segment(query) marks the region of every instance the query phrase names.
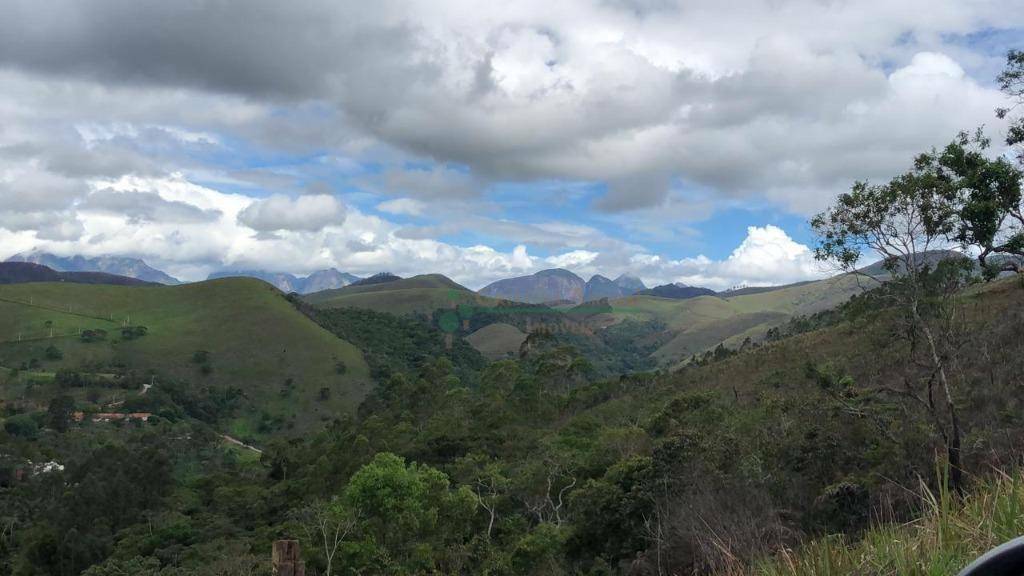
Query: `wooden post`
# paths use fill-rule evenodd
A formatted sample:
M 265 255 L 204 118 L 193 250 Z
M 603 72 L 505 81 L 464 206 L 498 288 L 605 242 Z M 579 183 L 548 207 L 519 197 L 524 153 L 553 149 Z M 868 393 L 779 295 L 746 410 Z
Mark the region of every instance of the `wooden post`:
M 304 563 L 301 559 L 301 552 L 298 540 L 278 540 L 273 542 L 272 553 L 272 572 L 273 576 L 305 576 L 305 567 Z

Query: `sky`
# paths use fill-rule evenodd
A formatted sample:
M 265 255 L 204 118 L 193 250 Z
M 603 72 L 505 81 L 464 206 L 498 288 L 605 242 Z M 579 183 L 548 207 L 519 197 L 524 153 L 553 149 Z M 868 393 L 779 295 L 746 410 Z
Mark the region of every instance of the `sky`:
M 630 273 L 653 285 L 676 281 L 715 288 L 790 283 L 829 274 L 813 258 L 813 236 L 805 222 L 858 180 L 881 182 L 908 168 L 915 154 L 951 141 L 958 131 L 984 126 L 997 142 L 1006 128 L 992 111 L 1006 102 L 994 83 L 1010 48 L 1024 48 L 1024 13 L 1017 2 L 996 0 L 561 0 L 476 1 L 224 0 L 0 0 L 0 255 L 0 259 L 25 251 L 137 257 L 184 280 L 199 280 L 216 270 L 260 269 L 301 274 L 330 267 L 360 275 L 442 273 L 474 289 L 498 279 L 561 266 L 584 276 Z

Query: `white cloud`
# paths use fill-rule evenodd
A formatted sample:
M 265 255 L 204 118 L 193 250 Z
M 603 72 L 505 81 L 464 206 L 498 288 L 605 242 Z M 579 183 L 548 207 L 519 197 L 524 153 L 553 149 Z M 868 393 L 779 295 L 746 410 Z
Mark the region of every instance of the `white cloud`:
M 257 231 L 270 232 L 283 230 L 302 231 L 317 231 L 329 226 L 339 226 L 345 221 L 346 208 L 336 197 L 329 195 L 305 195 L 293 198 L 281 195 L 274 195 L 265 199 L 257 200 L 238 214 L 238 222 Z
M 679 259 L 666 258 L 657 254 L 616 251 L 598 253 L 580 250 L 548 258 L 532 267 L 535 272 L 540 264 L 568 268 L 586 279 L 595 273 L 613 277 L 623 273 L 630 273 L 639 276 L 650 286 L 678 282 L 721 290 L 740 285 L 762 286 L 777 285 L 822 278 L 829 275 L 829 271 L 814 259 L 812 249 L 793 240 L 781 229 L 772 225 L 747 227 L 747 235 L 741 244 L 724 260 L 714 260 L 702 255 Z
M 675 259 L 649 254 L 640 241 L 675 242 L 694 232 L 686 224 L 712 217 L 715 211 L 751 203 L 806 214 L 820 209 L 855 179 L 882 180 L 905 168 L 912 155 L 979 124 L 1002 130 L 991 111 L 1004 102 L 991 83 L 1003 55 L 962 40 L 973 32 L 1024 26 L 1024 14 L 1012 0 L 865 0 L 851 3 L 810 0 L 657 0 L 526 0 L 498 5 L 457 0 L 361 3 L 314 0 L 300 4 L 255 0 L 238 10 L 139 0 L 128 10 L 101 0 L 56 0 L 44 11 L 28 1 L 0 24 L 0 233 L 2 249 L 34 243 L 96 255 L 103 252 L 147 255 L 193 278 L 212 266 L 243 263 L 297 271 L 334 264 L 357 272 L 441 270 L 476 286 L 498 275 L 563 264 L 585 273 L 636 270 L 648 280 L 714 284 L 791 281 L 814 275 L 798 245 L 769 227 L 753 229 L 734 255 L 717 263 L 703 257 Z M 458 247 L 437 240 L 463 232 L 517 247 L 511 254 L 483 245 Z M 418 217 L 420 226 L 401 229 L 354 206 L 375 206 L 383 213 Z M 341 200 L 317 187 L 297 196 L 309 182 L 328 182 L 353 195 Z M 304 159 L 304 166 L 264 166 L 291 155 Z M 681 182 L 702 192 L 691 198 L 672 188 Z M 140 33 L 139 23 L 154 20 L 162 27 Z
M 383 212 L 391 214 L 417 216 L 422 215 L 426 207 L 424 203 L 418 200 L 410 198 L 398 198 L 382 202 L 377 205 L 377 209 Z
M 813 252 L 806 246 L 795 242 L 781 229 L 772 225 L 762 227 L 752 226 L 747 228 L 747 236 L 740 246 L 736 248 L 724 262 L 707 267 L 713 274 L 738 283 L 752 285 L 766 285 L 786 283 L 818 278 L 825 276 L 825 270 L 821 264 L 814 259 Z
M 599 255 L 599 253 L 585 250 L 576 250 L 547 258 L 544 261 L 554 267 L 561 268 L 582 268 L 593 262 Z

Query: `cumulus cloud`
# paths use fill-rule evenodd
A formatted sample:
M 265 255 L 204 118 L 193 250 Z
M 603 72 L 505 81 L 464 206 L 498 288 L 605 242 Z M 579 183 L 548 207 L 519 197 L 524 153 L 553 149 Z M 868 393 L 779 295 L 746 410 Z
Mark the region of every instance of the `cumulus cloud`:
M 376 206 L 378 210 L 391 214 L 417 216 L 422 215 L 426 207 L 424 203 L 418 200 L 410 198 L 397 198 L 380 203 Z
M 571 251 L 534 261 L 530 267 L 532 271 L 551 266 L 567 268 L 585 278 L 598 274 L 612 277 L 626 272 L 640 277 L 650 286 L 676 282 L 722 290 L 737 286 L 759 286 L 776 285 L 823 278 L 831 272 L 816 261 L 810 248 L 795 241 L 781 229 L 772 225 L 748 227 L 745 239 L 725 259 L 715 260 L 702 255 L 678 259 L 667 258 L 657 254 L 619 250 L 600 252 L 581 250 Z
M 222 215 L 217 209 L 202 209 L 186 202 L 165 200 L 157 192 L 135 191 L 121 192 L 106 188 L 91 193 L 78 206 L 79 210 L 102 212 L 124 216 L 130 219 L 158 221 L 163 222 L 213 222 Z
M 554 6 L 539 0 L 496 6 L 450 1 L 423 3 L 381 1 L 372 5 L 318 1 L 293 4 L 259 0 L 241 11 L 210 2 L 196 6 L 145 0 L 127 6 L 108 0 L 66 0 L 41 11 L 32 1 L 15 1 L 0 26 L 0 62 L 14 69 L 121 86 L 175 87 L 291 105 L 259 119 L 248 132 L 312 146 L 340 142 L 327 136 L 341 117 L 363 135 L 421 157 L 470 168 L 463 180 L 444 168 L 388 171 L 383 182 L 404 195 L 467 197 L 477 193 L 480 181 L 555 178 L 607 182 L 609 191 L 597 206 L 610 212 L 655 205 L 665 199 L 671 177 L 684 177 L 735 195 L 767 194 L 794 209 L 809 209 L 855 177 L 891 174 L 896 159 L 952 136 L 957 130 L 988 121 L 999 96 L 961 72 L 949 53 L 977 62 L 986 59 L 949 40 L 973 31 L 1020 26 L 1024 18 L 1009 0 L 982 4 L 942 1 L 823 3 L 812 0 L 748 0 L 724 6 L 719 2 L 615 2 L 576 0 Z M 176 128 L 174 123 L 149 122 L 190 143 L 218 141 L 206 130 Z M 883 63 L 901 68 L 887 77 Z M 865 145 L 884 139 L 892 142 L 877 148 Z M 310 101 L 323 105 L 303 111 Z
M 687 225 L 726 208 L 755 204 L 804 215 L 820 209 L 855 179 L 881 180 L 905 168 L 912 155 L 979 124 L 1002 130 L 991 111 L 1004 102 L 990 81 L 1002 55 L 963 40 L 983 30 L 1020 28 L 1024 15 L 1011 0 L 971 3 L 949 0 L 822 2 L 815 0 L 693 0 L 529 0 L 495 6 L 458 0 L 357 2 L 252 0 L 243 8 L 208 2 L 56 0 L 43 7 L 29 0 L 10 0 L 0 25 L 0 237 L 5 246 L 59 243 L 68 252 L 126 251 L 149 255 L 189 278 L 214 265 L 250 262 L 286 270 L 336 263 L 359 272 L 441 270 L 477 286 L 493 276 L 563 262 L 582 271 L 636 271 L 652 282 L 689 278 L 695 283 L 781 282 L 810 276 L 802 255 L 769 227 L 749 232 L 741 252 L 723 261 L 652 254 L 642 241 L 674 242 L 694 231 Z M 359 211 L 374 206 L 381 215 L 416 216 L 418 226 L 405 228 Z M 439 241 L 462 232 L 473 238 L 466 247 Z M 595 222 L 617 224 L 624 232 L 615 235 Z M 496 250 L 486 244 L 523 247 L 521 252 Z M 681 194 L 680 187 L 700 189 L 701 195 Z
M 307 195 L 291 198 L 281 195 L 275 195 L 268 198 L 256 201 L 238 214 L 238 221 L 245 226 L 261 232 L 271 232 L 281 230 L 317 232 L 327 226 L 339 226 L 344 222 L 346 213 L 345 206 L 336 197 L 329 195 Z
M 775 226 L 768 225 L 763 227 L 752 226 L 747 228 L 747 235 L 743 242 L 733 251 L 727 259 L 719 263 L 710 263 L 702 270 L 689 278 L 715 282 L 721 286 L 721 281 L 732 284 L 755 285 L 769 285 L 787 283 L 819 278 L 823 277 L 828 270 L 815 260 L 812 251 L 806 246 L 795 242 L 781 229 Z
M 546 258 L 545 262 L 556 268 L 581 268 L 593 262 L 599 255 L 599 253 L 585 250 L 575 250 L 566 253 Z

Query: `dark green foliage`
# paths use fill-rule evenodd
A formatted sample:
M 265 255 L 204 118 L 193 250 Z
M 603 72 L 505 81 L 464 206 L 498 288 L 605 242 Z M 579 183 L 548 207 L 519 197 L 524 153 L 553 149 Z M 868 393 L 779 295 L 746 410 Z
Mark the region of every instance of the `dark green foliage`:
M 71 424 L 71 418 L 75 408 L 75 400 L 70 396 L 66 395 L 62 395 L 56 397 L 50 401 L 47 413 L 47 423 L 50 427 L 58 432 L 66 432 Z
M 107 339 L 107 331 L 99 328 L 94 329 L 85 329 L 81 331 L 80 338 L 82 342 L 88 343 L 99 342 Z
M 27 414 L 17 414 L 4 419 L 4 430 L 10 435 L 28 439 L 34 439 L 38 436 L 39 430 L 39 426 L 35 418 Z
M 121 335 L 123 339 L 128 340 L 136 339 L 144 336 L 147 334 L 148 330 L 146 326 L 126 326 L 121 329 Z
M 193 363 L 198 365 L 200 374 L 205 376 L 210 374 L 214 371 L 211 362 L 211 352 L 204 350 L 198 350 L 193 353 L 191 360 Z
M 965 248 L 976 250 L 983 270 L 988 278 L 993 278 L 1003 271 L 1019 272 L 1024 254 L 1024 219 L 1021 188 L 1022 171 L 1003 158 L 990 159 L 985 152 L 990 143 L 979 129 L 975 134 L 961 133 L 956 140 L 941 150 L 920 155 L 915 162 L 915 170 L 928 180 L 933 189 L 934 198 L 929 199 L 926 213 L 932 226 Z
M 478 352 L 460 338 L 453 338 L 451 350 L 447 349 L 445 335 L 421 320 L 354 308 L 316 310 L 314 319 L 328 330 L 359 347 L 363 351 L 375 379 L 384 381 L 394 373 L 412 371 L 428 358 L 448 357 L 459 371 L 480 369 L 485 362 Z
M 51 361 L 55 360 L 59 360 L 63 358 L 63 354 L 60 349 L 50 344 L 46 349 L 44 353 L 46 359 Z

